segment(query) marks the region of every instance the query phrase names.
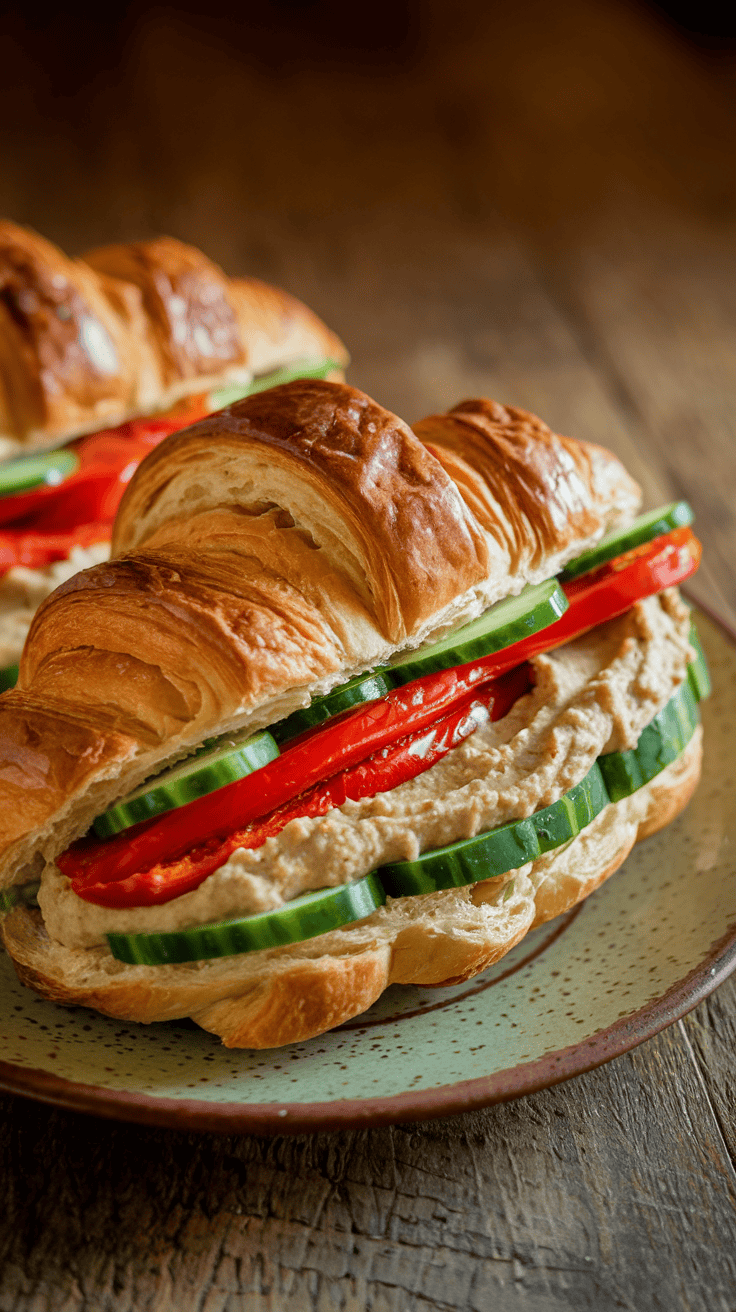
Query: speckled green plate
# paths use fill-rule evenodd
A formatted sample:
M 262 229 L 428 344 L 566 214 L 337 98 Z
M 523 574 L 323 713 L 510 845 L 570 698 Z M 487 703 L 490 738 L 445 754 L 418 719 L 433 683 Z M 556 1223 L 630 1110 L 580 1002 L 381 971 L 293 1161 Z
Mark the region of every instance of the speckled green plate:
M 719 622 L 701 615 L 698 622 L 713 677 L 714 693 L 703 709 L 706 737 L 705 769 L 701 785 L 686 812 L 664 831 L 639 845 L 618 873 L 579 908 L 530 935 L 495 967 L 463 986 L 444 989 L 391 988 L 369 1012 L 326 1036 L 271 1052 L 230 1051 L 189 1022 L 138 1026 L 117 1022 L 82 1009 L 67 1009 L 41 1000 L 18 984 L 7 956 L 0 959 L 0 1087 L 48 1102 L 105 1116 L 184 1128 L 269 1133 L 343 1127 L 454 1113 L 522 1095 L 583 1072 L 632 1048 L 688 1011 L 720 984 L 736 964 L 736 640 Z

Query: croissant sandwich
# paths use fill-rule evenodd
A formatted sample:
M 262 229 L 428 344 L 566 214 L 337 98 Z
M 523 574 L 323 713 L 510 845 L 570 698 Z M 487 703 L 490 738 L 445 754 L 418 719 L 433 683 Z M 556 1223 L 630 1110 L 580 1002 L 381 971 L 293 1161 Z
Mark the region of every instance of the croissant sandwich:
M 664 825 L 684 807 L 699 777 L 701 747 L 697 700 L 707 692 L 707 675 L 689 613 L 674 586 L 695 571 L 700 552 L 684 502 L 638 517 L 639 489 L 616 458 L 598 446 L 558 436 L 533 415 L 480 398 L 409 426 L 353 387 L 328 381 L 300 380 L 251 396 L 167 438 L 138 468 L 123 498 L 114 527 L 113 558 L 71 578 L 41 605 L 31 627 L 16 689 L 0 697 L 0 882 L 6 887 L 3 937 L 21 979 L 45 997 L 144 1022 L 188 1016 L 232 1047 L 271 1047 L 314 1036 L 366 1010 L 389 984 L 454 985 L 491 965 L 534 927 L 582 900 L 622 863 L 634 842 Z
M 10 222 L 0 221 L 0 465 L 0 688 L 14 684 L 17 664 L 33 611 L 44 596 L 79 568 L 107 558 L 112 520 L 126 484 L 139 461 L 168 434 L 221 407 L 229 400 L 294 376 L 340 377 L 347 358 L 343 345 L 304 304 L 254 279 L 229 278 L 201 252 L 171 238 L 105 247 L 72 261 L 45 239 Z

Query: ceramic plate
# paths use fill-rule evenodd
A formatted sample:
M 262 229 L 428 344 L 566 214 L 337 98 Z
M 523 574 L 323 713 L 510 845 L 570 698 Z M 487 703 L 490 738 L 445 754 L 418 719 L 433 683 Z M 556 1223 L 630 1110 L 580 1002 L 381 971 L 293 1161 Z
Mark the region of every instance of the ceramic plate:
M 621 870 L 579 908 L 531 934 L 498 965 L 465 985 L 445 989 L 391 988 L 369 1012 L 326 1036 L 271 1052 L 230 1051 L 190 1022 L 138 1026 L 45 1002 L 18 984 L 7 956 L 0 959 L 0 1087 L 52 1103 L 111 1117 L 178 1127 L 268 1133 L 371 1124 L 459 1112 L 543 1088 L 602 1063 L 640 1043 L 695 1006 L 736 966 L 736 640 L 717 622 L 702 615 L 698 624 L 713 675 L 714 695 L 703 707 L 706 747 L 704 778 L 688 810 L 664 831 L 638 845 Z

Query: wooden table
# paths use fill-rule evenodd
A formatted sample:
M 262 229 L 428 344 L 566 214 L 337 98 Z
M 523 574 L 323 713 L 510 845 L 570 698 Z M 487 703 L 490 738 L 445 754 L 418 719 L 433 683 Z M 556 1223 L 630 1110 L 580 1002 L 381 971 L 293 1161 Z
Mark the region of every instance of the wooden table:
M 540 412 L 555 428 L 613 446 L 642 482 L 650 505 L 683 493 L 693 503 L 707 554 L 697 591 L 726 618 L 736 614 L 736 470 L 733 53 L 691 47 L 650 11 L 613 0 L 552 6 L 532 0 L 506 6 L 382 3 L 353 20 L 332 2 L 300 7 L 272 2 L 236 23 L 221 10 L 135 8 L 79 27 L 65 10 L 30 31 L 12 14 L 3 27 L 0 210 L 43 231 L 69 250 L 166 231 L 201 245 L 232 272 L 255 272 L 300 294 L 341 332 L 354 354 L 350 379 L 410 420 L 469 394 L 489 394 Z M 730 981 L 697 1010 L 637 1050 L 572 1082 L 501 1107 L 445 1121 L 293 1138 L 218 1137 L 118 1125 L 4 1096 L 0 1134 L 5 1204 L 0 1222 L 0 1308 L 5 1312 L 119 1309 L 134 1312 L 237 1312 L 284 1308 L 529 1310 L 736 1310 L 736 987 Z

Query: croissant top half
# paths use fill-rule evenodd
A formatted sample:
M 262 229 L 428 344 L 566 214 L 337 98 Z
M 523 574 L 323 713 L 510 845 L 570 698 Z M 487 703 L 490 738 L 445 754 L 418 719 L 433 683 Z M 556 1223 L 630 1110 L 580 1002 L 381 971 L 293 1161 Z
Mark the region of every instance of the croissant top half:
M 329 687 L 479 613 L 494 601 L 548 576 L 637 509 L 640 491 L 614 456 L 597 446 L 558 437 L 527 413 L 478 399 L 416 424 L 415 431 L 357 390 L 341 383 L 298 381 L 249 398 L 163 441 L 140 466 L 123 498 L 115 528 L 113 560 L 73 577 L 42 604 L 34 620 L 22 659 L 18 688 L 0 698 L 0 849 L 4 879 L 21 878 L 39 852 L 51 857 L 86 829 L 94 815 L 169 759 L 209 736 L 245 725 L 266 726 Z
M 73 261 L 40 236 L 8 221 L 0 221 L 0 457 L 12 455 L 170 406 L 179 399 L 226 381 L 246 385 L 255 375 L 308 356 L 328 357 L 342 366 L 348 358 L 342 343 L 301 302 L 255 279 L 231 279 L 200 251 L 172 238 L 103 247 Z

